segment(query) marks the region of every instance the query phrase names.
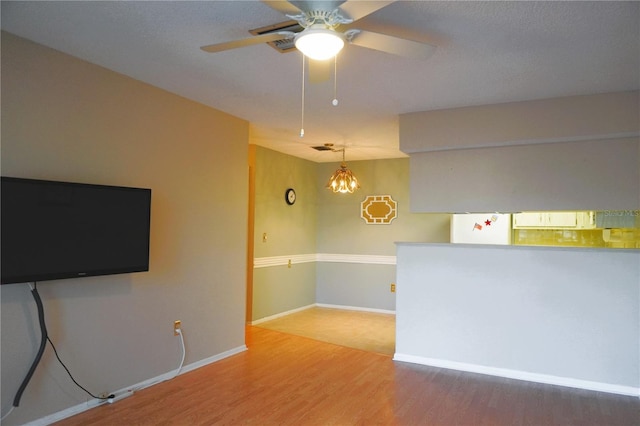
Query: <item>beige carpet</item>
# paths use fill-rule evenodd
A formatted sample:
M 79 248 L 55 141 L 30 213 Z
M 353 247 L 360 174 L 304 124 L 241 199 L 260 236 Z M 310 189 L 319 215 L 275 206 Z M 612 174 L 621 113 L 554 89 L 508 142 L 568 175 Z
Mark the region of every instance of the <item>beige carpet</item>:
M 258 327 L 310 338 L 321 341 L 387 355 L 393 355 L 395 351 L 395 315 L 336 309 L 314 307 L 282 317 L 257 324 Z

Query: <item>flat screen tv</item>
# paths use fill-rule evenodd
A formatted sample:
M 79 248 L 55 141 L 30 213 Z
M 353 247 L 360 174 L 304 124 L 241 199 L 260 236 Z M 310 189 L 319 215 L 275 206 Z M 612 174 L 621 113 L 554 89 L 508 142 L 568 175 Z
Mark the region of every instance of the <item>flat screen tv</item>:
M 6 284 L 149 271 L 149 250 L 151 190 L 147 189 L 6 177 L 2 177 L 0 191 L 1 283 Z

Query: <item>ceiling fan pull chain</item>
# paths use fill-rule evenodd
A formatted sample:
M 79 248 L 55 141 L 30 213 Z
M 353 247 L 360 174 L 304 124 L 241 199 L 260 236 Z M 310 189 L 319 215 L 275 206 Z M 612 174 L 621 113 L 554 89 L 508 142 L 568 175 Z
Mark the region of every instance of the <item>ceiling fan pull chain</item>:
M 334 97 L 332 101 L 332 104 L 334 107 L 338 105 L 337 92 L 337 54 L 334 58 Z
M 302 88 L 301 111 L 301 121 L 300 138 L 304 137 L 304 118 L 305 96 L 305 55 L 301 53 L 302 59 Z

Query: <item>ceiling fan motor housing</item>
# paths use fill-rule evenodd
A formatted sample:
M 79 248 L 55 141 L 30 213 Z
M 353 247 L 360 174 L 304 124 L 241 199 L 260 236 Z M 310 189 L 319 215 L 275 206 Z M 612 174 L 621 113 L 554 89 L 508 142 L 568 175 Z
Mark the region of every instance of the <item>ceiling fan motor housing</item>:
M 320 24 L 325 28 L 334 30 L 338 25 L 345 24 L 349 24 L 353 22 L 353 20 L 342 16 L 337 8 L 333 11 L 315 10 L 307 11 L 297 15 L 286 15 L 291 19 L 296 20 L 302 27 L 307 28 Z

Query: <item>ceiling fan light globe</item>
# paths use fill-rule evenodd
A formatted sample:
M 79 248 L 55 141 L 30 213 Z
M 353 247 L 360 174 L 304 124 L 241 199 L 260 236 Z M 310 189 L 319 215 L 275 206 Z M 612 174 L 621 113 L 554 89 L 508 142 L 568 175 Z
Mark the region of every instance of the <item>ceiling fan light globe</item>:
M 344 46 L 344 39 L 341 33 L 325 28 L 316 28 L 310 27 L 298 34 L 295 38 L 295 47 L 299 50 L 306 56 L 315 60 L 326 60 L 335 56 Z

